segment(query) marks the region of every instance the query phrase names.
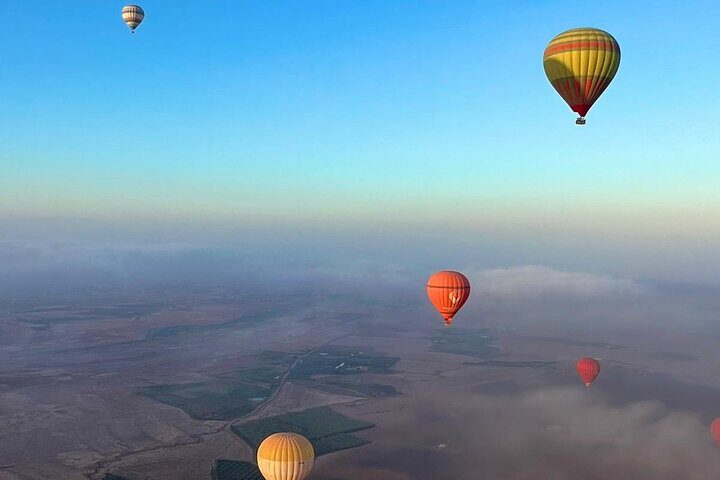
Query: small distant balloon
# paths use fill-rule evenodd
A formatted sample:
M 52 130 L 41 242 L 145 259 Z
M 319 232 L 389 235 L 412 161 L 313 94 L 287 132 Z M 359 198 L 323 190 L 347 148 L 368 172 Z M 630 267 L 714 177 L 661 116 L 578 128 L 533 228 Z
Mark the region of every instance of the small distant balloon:
M 621 56 L 619 44 L 612 35 L 602 30 L 594 28 L 576 28 L 561 33 L 552 39 L 546 48 L 543 57 L 544 70 L 548 79 L 559 94 L 579 117 L 575 122 L 580 125 L 584 125 L 588 111 L 609 85 L 618 71 Z
M 468 299 L 470 294 L 470 282 L 462 273 L 454 271 L 441 271 L 432 275 L 427 282 L 427 294 L 431 302 L 444 319 L 446 325 L 451 325 L 454 316 L 462 307 Z
M 710 432 L 713 439 L 715 443 L 719 446 L 720 446 L 720 418 L 715 418 L 712 422 L 710 426 Z
M 314 449 L 310 441 L 301 435 L 289 432 L 281 432 L 269 436 L 258 446 L 257 457 L 258 468 L 266 480 L 303 480 L 308 476 L 313 466 L 315 455 Z
M 142 22 L 145 16 L 144 10 L 140 6 L 136 5 L 128 5 L 123 7 L 122 12 L 122 19 L 131 30 L 132 33 L 134 33 L 136 29 Z
M 600 363 L 595 359 L 587 357 L 579 359 L 576 365 L 576 370 L 578 374 L 587 387 L 590 387 L 593 382 L 595 381 L 599 374 L 600 370 Z

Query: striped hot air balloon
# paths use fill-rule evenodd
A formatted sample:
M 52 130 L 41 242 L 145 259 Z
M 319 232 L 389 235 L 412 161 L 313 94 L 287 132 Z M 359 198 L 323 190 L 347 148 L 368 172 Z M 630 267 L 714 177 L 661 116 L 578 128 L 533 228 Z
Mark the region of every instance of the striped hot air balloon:
M 306 478 L 313 466 L 315 454 L 312 444 L 304 437 L 295 433 L 284 432 L 271 435 L 260 444 L 257 453 L 257 461 L 260 471 L 266 480 L 302 480 Z
M 427 294 L 431 302 L 439 312 L 445 321 L 445 325 L 450 325 L 454 316 L 462 307 L 470 296 L 470 282 L 464 274 L 454 271 L 441 271 L 434 274 L 428 279 L 427 286 Z
M 595 380 L 599 374 L 600 370 L 600 363 L 595 359 L 586 357 L 579 360 L 576 365 L 576 370 L 578 374 L 587 387 L 590 387 Z
M 543 58 L 544 70 L 553 87 L 579 117 L 575 122 L 580 125 L 585 124 L 585 117 L 588 111 L 608 86 L 618 71 L 621 55 L 618 43 L 613 36 L 603 30 L 592 28 L 578 28 L 563 32 L 552 39 L 545 50 Z
M 122 12 L 122 19 L 131 30 L 133 34 L 137 28 L 143 20 L 145 16 L 144 10 L 140 6 L 136 5 L 128 5 L 123 7 Z

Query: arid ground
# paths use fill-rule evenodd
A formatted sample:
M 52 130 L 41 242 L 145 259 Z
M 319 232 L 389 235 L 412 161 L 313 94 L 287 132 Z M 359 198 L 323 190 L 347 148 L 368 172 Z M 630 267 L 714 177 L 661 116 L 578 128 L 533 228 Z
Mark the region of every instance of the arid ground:
M 326 406 L 353 421 L 369 425 L 351 434 L 357 443 L 318 457 L 312 478 L 319 480 L 517 479 L 554 478 L 712 479 L 720 469 L 720 453 L 708 435 L 707 424 L 720 413 L 720 358 L 716 346 L 720 335 L 715 316 L 720 298 L 714 290 L 643 284 L 600 277 L 567 278 L 548 269 L 537 283 L 537 270 L 484 272 L 468 306 L 447 329 L 419 291 L 374 297 L 365 291 L 360 299 L 346 292 L 329 293 L 318 287 L 280 294 L 218 288 L 123 290 L 95 290 L 5 302 L 0 314 L 0 479 L 102 479 L 107 473 L 130 479 L 206 479 L 217 459 L 253 461 L 253 448 L 233 431 L 260 419 Z M 596 383 L 587 390 L 574 373 L 574 362 L 584 355 L 600 359 L 603 368 Z

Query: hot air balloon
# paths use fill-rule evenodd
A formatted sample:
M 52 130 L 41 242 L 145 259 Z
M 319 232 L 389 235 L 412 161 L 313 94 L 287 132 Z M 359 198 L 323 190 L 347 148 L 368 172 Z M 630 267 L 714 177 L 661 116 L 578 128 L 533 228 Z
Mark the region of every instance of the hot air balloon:
M 613 36 L 603 30 L 592 28 L 578 28 L 563 32 L 552 39 L 546 48 L 543 57 L 544 70 L 553 87 L 568 104 L 572 110 L 580 115 L 575 124 L 584 125 L 587 112 L 608 86 L 618 71 L 621 53 L 618 43 Z
M 258 448 L 257 455 L 257 461 L 259 469 L 266 480 L 302 480 L 306 478 L 313 466 L 315 454 L 312 444 L 304 437 L 295 433 L 284 432 L 276 433 L 264 439 Z
M 579 360 L 576 365 L 576 369 L 578 374 L 585 384 L 587 388 L 593 383 L 599 374 L 600 370 L 600 364 L 596 359 L 586 357 Z
M 710 426 L 710 432 L 712 437 L 716 444 L 720 445 L 720 418 L 715 418 L 712 422 Z
M 441 271 L 434 274 L 428 279 L 427 286 L 427 293 L 431 302 L 440 313 L 444 319 L 446 325 L 450 325 L 454 316 L 466 302 L 470 294 L 470 282 L 463 274 L 455 271 Z
M 122 12 L 122 19 L 131 30 L 133 34 L 137 28 L 143 20 L 145 15 L 143 10 L 140 6 L 136 5 L 128 5 L 123 7 Z

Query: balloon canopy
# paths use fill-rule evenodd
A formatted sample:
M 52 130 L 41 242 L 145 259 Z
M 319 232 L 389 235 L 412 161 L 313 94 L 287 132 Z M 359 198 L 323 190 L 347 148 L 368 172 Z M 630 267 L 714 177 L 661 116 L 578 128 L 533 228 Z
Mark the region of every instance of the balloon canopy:
M 427 282 L 427 294 L 431 302 L 441 315 L 445 321 L 445 325 L 450 325 L 454 316 L 462 307 L 468 299 L 470 294 L 470 282 L 464 274 L 454 271 L 441 271 L 432 275 Z
M 600 370 L 600 363 L 595 359 L 586 357 L 579 360 L 576 365 L 576 370 L 578 374 L 588 388 L 593 383 L 599 374 Z
M 134 33 L 135 30 L 142 22 L 145 16 L 144 10 L 140 6 L 136 5 L 128 5 L 122 8 L 122 19 L 131 30 Z
M 720 446 L 720 418 L 715 418 L 711 424 L 710 429 L 711 435 L 716 444 Z
M 259 469 L 266 480 L 302 480 L 306 478 L 313 466 L 315 454 L 312 444 L 304 436 L 286 431 L 268 436 L 260 445 L 257 452 L 257 461 Z
M 613 36 L 602 30 L 594 28 L 578 28 L 563 32 L 552 39 L 545 50 L 543 57 L 544 70 L 553 87 L 567 103 L 580 117 L 576 123 L 583 124 L 588 111 L 613 80 L 619 68 L 621 54 L 619 45 Z

